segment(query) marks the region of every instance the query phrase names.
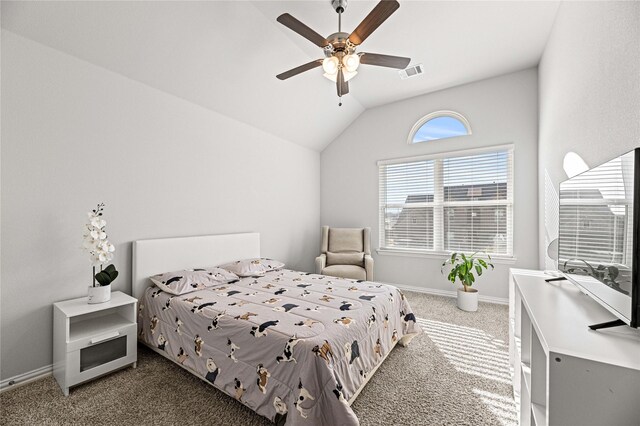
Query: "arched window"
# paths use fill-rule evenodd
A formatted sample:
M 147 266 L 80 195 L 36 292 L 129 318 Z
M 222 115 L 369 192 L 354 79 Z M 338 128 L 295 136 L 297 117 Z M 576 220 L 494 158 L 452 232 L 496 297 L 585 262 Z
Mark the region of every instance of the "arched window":
M 435 140 L 468 135 L 472 134 L 470 125 L 466 118 L 457 112 L 451 111 L 439 111 L 428 114 L 418 121 L 412 128 L 407 142 L 411 144 Z

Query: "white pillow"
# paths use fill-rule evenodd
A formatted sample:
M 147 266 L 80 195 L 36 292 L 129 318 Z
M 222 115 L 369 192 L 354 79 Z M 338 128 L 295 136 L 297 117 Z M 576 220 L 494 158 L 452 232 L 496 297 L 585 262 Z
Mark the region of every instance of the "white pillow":
M 228 283 L 239 280 L 238 276 L 224 269 L 217 267 L 206 268 L 176 271 L 159 274 L 150 277 L 151 281 L 162 290 L 170 294 L 179 295 L 202 289 L 216 285 Z
M 219 267 L 231 272 L 241 277 L 258 276 L 264 275 L 267 272 L 283 268 L 285 264 L 279 261 L 265 258 L 255 258 L 253 259 L 245 259 L 219 266 Z

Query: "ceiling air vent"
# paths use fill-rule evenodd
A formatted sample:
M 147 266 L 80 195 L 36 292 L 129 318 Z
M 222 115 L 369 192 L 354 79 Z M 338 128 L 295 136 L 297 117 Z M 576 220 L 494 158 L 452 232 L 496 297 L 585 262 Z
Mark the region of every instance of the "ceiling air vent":
M 422 63 L 417 65 L 413 66 L 399 71 L 399 74 L 402 80 L 417 76 L 423 73 L 423 67 Z

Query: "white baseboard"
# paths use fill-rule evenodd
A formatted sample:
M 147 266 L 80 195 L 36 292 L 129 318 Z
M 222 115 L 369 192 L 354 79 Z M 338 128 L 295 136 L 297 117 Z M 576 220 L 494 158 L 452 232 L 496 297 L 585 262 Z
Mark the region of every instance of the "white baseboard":
M 0 381 L 0 393 L 19 387 L 26 384 L 43 378 L 51 375 L 53 370 L 52 365 L 49 365 L 21 374 L 8 378 L 4 380 Z
M 419 287 L 412 286 L 408 285 L 398 284 L 392 284 L 402 290 L 403 290 L 436 295 L 448 297 L 457 297 L 457 291 L 451 291 L 438 289 Z M 494 303 L 495 304 L 508 305 L 508 299 L 490 296 L 479 294 L 477 299 L 482 302 Z

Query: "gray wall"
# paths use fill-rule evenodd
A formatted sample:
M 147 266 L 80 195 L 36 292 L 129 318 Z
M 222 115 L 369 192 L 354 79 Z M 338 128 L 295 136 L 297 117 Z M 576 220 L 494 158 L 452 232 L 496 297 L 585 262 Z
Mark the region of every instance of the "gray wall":
M 122 76 L 2 30 L 2 46 L 1 257 L 1 379 L 6 379 L 50 364 L 52 352 L 52 302 L 85 295 L 92 278 L 88 256 L 80 249 L 86 212 L 100 202 L 106 202 L 107 232 L 116 246 L 115 263 L 122 274 L 114 283 L 115 290 L 131 291 L 131 241 L 138 239 L 251 231 L 261 232 L 263 254 L 285 261 L 293 268 L 310 271 L 319 246 L 320 154 Z
M 539 67 L 540 106 L 539 141 L 539 240 L 540 244 L 539 263 L 541 268 L 553 268 L 553 262 L 546 255 L 546 247 L 557 235 L 558 208 L 557 203 L 557 191 L 559 182 L 568 178 L 563 169 L 563 158 L 570 150 L 581 156 L 591 168 L 640 145 L 640 2 L 564 2 L 559 9 L 556 21 Z
M 497 264 L 495 272 L 483 276 L 477 285 L 482 295 L 506 299 L 508 292 L 508 268 L 512 266 L 526 268 L 537 266 L 537 142 L 537 71 L 530 69 L 429 94 L 368 110 L 321 153 L 321 222 L 326 225 L 354 227 L 367 226 L 372 228 L 372 248 L 378 248 L 378 175 L 377 160 L 396 158 L 510 143 L 515 145 L 514 253 L 517 258 L 515 265 Z M 442 259 L 380 255 L 375 254 L 375 280 L 451 292 L 456 288 L 439 273 Z M 436 110 L 454 110 L 464 115 L 470 121 L 473 135 L 412 145 L 405 143 L 410 129 L 423 116 Z

